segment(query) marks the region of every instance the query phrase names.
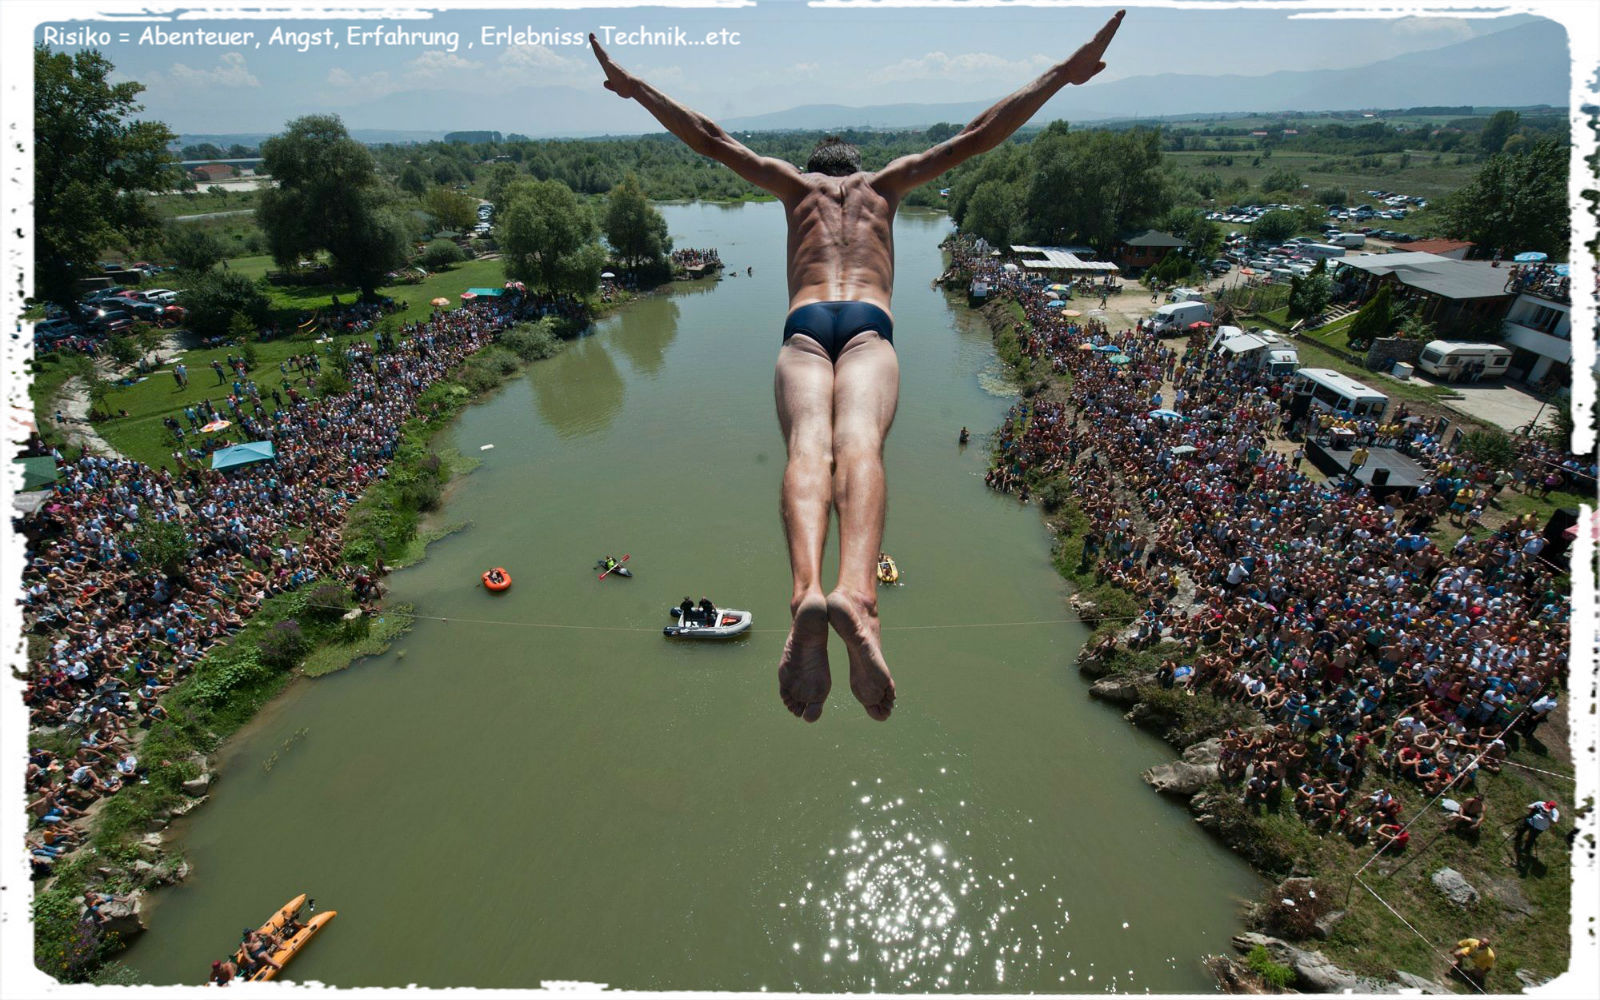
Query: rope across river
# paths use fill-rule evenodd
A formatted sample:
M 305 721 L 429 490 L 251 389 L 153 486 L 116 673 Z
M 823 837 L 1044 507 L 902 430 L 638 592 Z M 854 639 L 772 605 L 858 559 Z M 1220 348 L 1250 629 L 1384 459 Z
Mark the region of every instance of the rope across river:
M 412 619 L 465 624 L 507 626 L 529 628 L 615 632 L 658 633 L 661 629 L 653 627 L 590 625 L 563 623 L 531 622 L 423 615 L 408 611 L 390 611 L 385 613 L 402 614 Z M 1073 617 L 1052 619 L 918 625 L 884 626 L 882 631 L 917 631 L 1030 626 L 1081 623 L 1081 619 Z M 749 633 L 786 633 L 788 628 L 750 628 Z M 332 610 L 349 610 L 331 605 L 307 605 Z M 1115 619 L 1133 621 L 1137 618 Z

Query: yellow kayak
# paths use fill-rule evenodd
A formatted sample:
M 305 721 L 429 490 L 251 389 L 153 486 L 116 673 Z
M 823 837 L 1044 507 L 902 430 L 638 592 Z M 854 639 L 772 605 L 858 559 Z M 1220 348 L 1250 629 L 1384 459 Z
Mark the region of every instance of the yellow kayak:
M 271 957 L 280 966 L 284 966 L 319 932 L 322 927 L 336 916 L 337 911 L 330 910 L 314 915 L 279 948 Z M 274 979 L 279 971 L 270 966 L 263 966 L 254 981 L 265 981 Z
M 878 563 L 877 571 L 878 581 L 887 584 L 894 584 L 898 582 L 900 574 L 897 566 L 892 557 L 884 555 Z
M 258 933 L 265 935 L 275 934 L 288 924 L 305 904 L 307 900 L 306 894 L 300 894 L 278 910 L 258 929 Z M 236 964 L 243 964 L 246 958 L 242 944 L 236 951 L 234 958 Z

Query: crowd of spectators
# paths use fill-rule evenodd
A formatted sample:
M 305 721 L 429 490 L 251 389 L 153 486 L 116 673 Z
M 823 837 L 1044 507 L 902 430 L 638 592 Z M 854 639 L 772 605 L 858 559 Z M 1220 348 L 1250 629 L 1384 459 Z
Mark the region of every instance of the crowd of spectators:
M 1528 264 L 1514 264 L 1510 267 L 1506 287 L 1507 292 L 1536 294 L 1553 301 L 1570 304 L 1570 276 L 1556 270 L 1567 266 L 1547 263 L 1532 263 Z
M 714 268 L 721 267 L 722 263 L 718 249 L 714 248 L 699 249 L 691 248 L 673 249 L 670 255 L 672 265 L 674 270 L 684 270 L 697 267 L 708 266 Z
M 27 766 L 28 851 L 37 874 L 45 874 L 82 836 L 73 825 L 96 800 L 143 779 L 150 764 L 138 758 L 139 732 L 164 716 L 160 696 L 187 675 L 210 647 L 237 631 L 266 598 L 322 578 L 342 580 L 360 598 L 372 598 L 384 566 L 349 566 L 341 558 L 343 516 L 373 478 L 384 476 L 405 420 L 416 413 L 419 395 L 513 321 L 579 308 L 575 302 L 516 295 L 472 304 L 342 348 L 349 389 L 318 397 L 304 384 L 335 357 L 332 344 L 283 362 L 281 385 L 263 393 L 241 360 L 218 373 L 232 388 L 223 407 L 206 401 L 183 412 L 190 431 L 209 419 L 231 415 L 254 439 L 274 442 L 277 459 L 225 472 L 206 468 L 203 448 L 180 449 L 173 469 L 154 468 L 121 458 L 88 455 L 59 463 L 58 478 L 47 501 L 15 522 L 29 543 L 21 603 L 25 629 L 43 655 L 31 658 L 24 695 L 32 731 L 60 750 L 34 749 Z M 141 558 L 141 535 L 160 523 L 181 524 L 191 551 L 181 576 L 172 576 Z M 27 452 L 52 453 L 35 437 Z
M 1493 530 L 1466 531 L 1445 549 L 1428 537 L 1447 509 L 1468 499 L 1484 503 L 1505 488 L 1535 489 L 1534 478 L 1483 466 L 1445 448 L 1441 420 L 1411 419 L 1384 428 L 1433 475 L 1412 497 L 1379 496 L 1353 478 L 1322 481 L 1301 470 L 1303 452 L 1286 434 L 1309 424 L 1292 418 L 1287 384 L 1209 353 L 1205 330 L 1167 343 L 1141 324 L 1119 332 L 1045 308 L 1048 297 L 1036 279 L 1003 269 L 959 236 L 949 244 L 957 268 L 1015 296 L 1031 324 L 1018 338 L 1023 354 L 1071 376 L 1066 400 L 1041 393 L 1015 406 L 997 438 L 990 485 L 1026 498 L 1050 474 L 1089 521 L 1079 568 L 1136 595 L 1142 610 L 1123 641 L 1170 654 L 1154 678 L 1162 686 L 1253 708 L 1266 725 L 1250 733 L 1231 731 L 1223 742 L 1222 774 L 1240 784 L 1246 804 L 1276 803 L 1279 790 L 1292 788 L 1297 809 L 1321 829 L 1405 844 L 1400 806 L 1389 790 L 1357 791 L 1366 781 L 1458 796 L 1481 817 L 1482 800 L 1472 798 L 1480 771 L 1497 771 L 1509 741 L 1531 734 L 1553 709 L 1567 671 L 1571 601 L 1557 581 L 1563 570 L 1540 556 L 1548 543 L 1534 514 L 1510 518 Z M 1583 467 L 1587 459 L 1539 453 L 1539 468 Z M 1117 644 L 1113 636 L 1086 649 L 1087 658 L 1108 656 Z

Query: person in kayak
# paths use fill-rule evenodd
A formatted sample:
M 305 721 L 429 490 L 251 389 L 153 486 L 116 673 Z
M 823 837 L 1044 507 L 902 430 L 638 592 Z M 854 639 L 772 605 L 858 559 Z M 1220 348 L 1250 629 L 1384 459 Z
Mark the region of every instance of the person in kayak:
M 238 967 L 229 959 L 213 961 L 209 982 L 219 986 L 226 986 L 239 972 Z
M 882 539 L 886 500 L 882 447 L 897 409 L 899 372 L 890 311 L 894 271 L 892 225 L 899 202 L 908 192 L 1007 139 L 1065 85 L 1085 83 L 1104 68 L 1101 58 L 1125 15 L 1119 11 L 1072 56 L 979 115 L 958 134 L 922 152 L 898 158 L 876 173 L 862 170 L 858 149 L 832 136 L 818 143 L 803 171 L 785 161 L 757 155 L 708 118 L 681 105 L 615 64 L 591 32 L 589 41 L 606 77 L 604 87 L 625 99 L 633 99 L 697 153 L 717 160 L 783 202 L 788 226 L 788 310 L 776 366 L 775 396 L 788 454 L 780 504 L 792 567 L 791 630 L 779 660 L 779 697 L 794 715 L 815 722 L 832 687 L 827 652 L 828 626 L 840 634 L 849 652 L 851 690 L 874 720 L 888 719 L 897 693 L 881 649 L 874 555 Z M 840 521 L 839 582 L 825 597 L 821 587 L 822 558 L 831 514 L 836 507 Z

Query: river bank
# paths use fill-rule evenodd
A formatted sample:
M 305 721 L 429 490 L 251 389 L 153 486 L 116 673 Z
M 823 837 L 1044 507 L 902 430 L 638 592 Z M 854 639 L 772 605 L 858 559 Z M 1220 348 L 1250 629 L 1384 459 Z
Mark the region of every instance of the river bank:
M 1492 935 L 1502 957 L 1495 982 L 1508 989 L 1543 981 L 1566 969 L 1570 889 L 1566 851 L 1556 844 L 1545 848 L 1541 860 L 1512 866 L 1504 842 L 1528 802 L 1572 793 L 1551 770 L 1571 771 L 1564 724 L 1552 724 L 1542 741 L 1510 739 L 1509 768 L 1476 784 L 1498 829 L 1477 839 L 1444 834 L 1436 819 L 1416 828 L 1422 845 L 1376 857 L 1340 836 L 1318 834 L 1275 794 L 1264 810 L 1244 807 L 1240 776 L 1224 781 L 1222 736 L 1232 729 L 1268 741 L 1274 730 L 1248 700 L 1217 698 L 1207 690 L 1188 690 L 1157 674 L 1162 665 L 1194 658 L 1196 645 L 1162 637 L 1142 642 L 1140 615 L 1156 592 L 1140 574 L 1120 575 L 1099 558 L 1109 550 L 1103 507 L 1099 531 L 1079 500 L 1079 468 L 1057 471 L 1024 470 L 1004 485 L 1038 501 L 1051 534 L 1055 567 L 1078 589 L 1071 603 L 1096 631 L 1078 663 L 1093 696 L 1126 711 L 1128 719 L 1183 752 L 1180 760 L 1145 771 L 1148 785 L 1186 802 L 1196 821 L 1275 884 L 1251 909 L 1252 933 L 1235 938 L 1235 947 L 1251 956 L 1244 964 L 1220 956 L 1214 966 L 1224 988 L 1250 989 L 1293 986 L 1316 991 L 1390 992 L 1403 988 L 1466 989 L 1459 976 L 1450 987 L 1448 950 L 1460 936 Z M 1023 388 L 1026 409 L 996 432 L 1001 442 L 1028 433 L 1030 413 L 1060 406 L 1059 424 L 1095 419 L 1074 406 L 1072 365 L 1045 365 L 1027 311 L 1007 293 L 980 307 L 997 347 Z M 1096 451 L 1088 460 L 1110 475 L 1110 487 L 1091 502 L 1114 504 L 1129 520 L 1116 535 L 1147 538 L 1159 549 L 1158 524 L 1142 507 L 1149 481 L 1127 483 L 1121 457 Z M 1163 614 L 1178 621 L 1212 609 L 1216 594 L 1183 563 L 1162 584 Z M 1429 801 L 1400 782 L 1374 777 L 1404 801 L 1408 816 L 1426 810 Z M 950 273 L 945 287 L 964 293 L 968 275 Z M 1402 911 L 1418 933 L 1413 934 L 1387 910 L 1389 904 Z M 1172 400 L 1171 378 L 1160 390 Z M 1117 340 L 1130 354 L 1133 339 Z M 1353 875 L 1367 865 L 1361 884 Z M 1011 471 L 1011 457 L 997 467 Z
M 552 319 L 511 324 L 458 363 L 416 398 L 412 416 L 403 421 L 393 455 L 329 534 L 341 544 L 342 566 L 376 567 L 368 594 L 335 577 L 318 577 L 264 600 L 229 639 L 214 646 L 160 699 L 164 715 L 133 748 L 147 764 L 146 778 L 94 802 L 86 812 L 84 845 L 56 860 L 50 878 L 37 885 L 33 903 L 36 965 L 62 981 L 123 982 L 127 975 L 110 959 L 145 930 L 141 899 L 148 891 L 183 880 L 190 870 L 181 850 L 162 837 L 167 825 L 204 804 L 218 775 L 217 754 L 234 734 L 299 678 L 322 676 L 384 651 L 412 625 L 409 605 L 379 607 L 377 577 L 421 558 L 427 545 L 449 534 L 451 527 L 422 520 L 439 506 L 450 482 L 476 465 L 476 459 L 433 447 L 434 438 L 468 405 L 486 397 L 533 362 L 554 357 L 568 338 L 636 296 L 628 296 L 600 307 L 584 324 Z M 30 745 L 65 754 L 77 743 L 62 730 L 30 733 Z M 83 923 L 85 893 L 101 894 L 99 926 Z

